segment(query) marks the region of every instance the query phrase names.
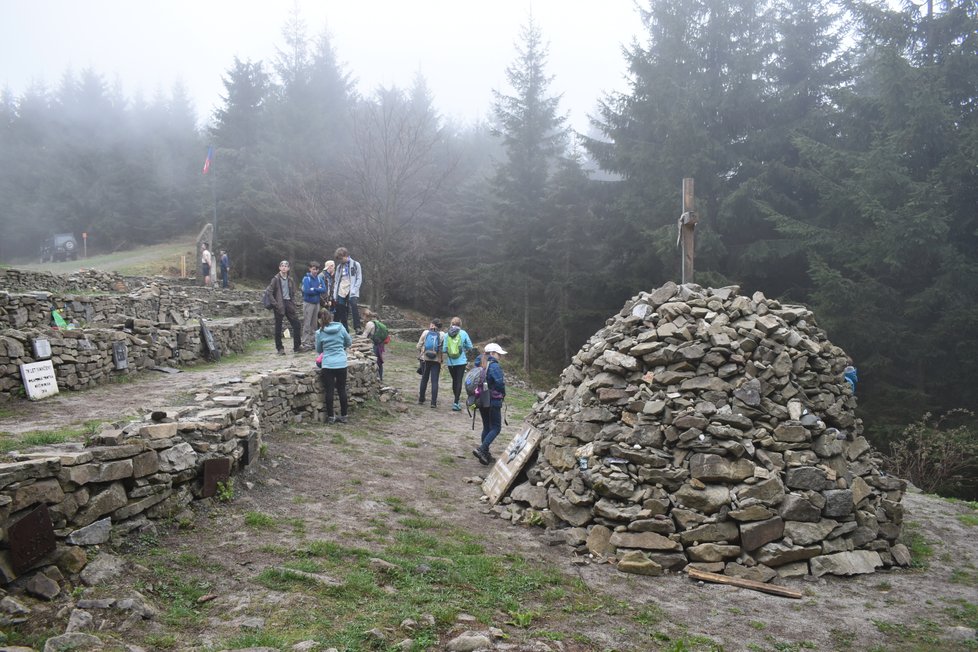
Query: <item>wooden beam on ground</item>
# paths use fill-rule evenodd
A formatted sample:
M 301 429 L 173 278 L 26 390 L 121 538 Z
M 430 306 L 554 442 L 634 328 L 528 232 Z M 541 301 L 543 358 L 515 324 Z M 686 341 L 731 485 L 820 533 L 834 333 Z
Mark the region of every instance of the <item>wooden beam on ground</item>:
M 779 586 L 747 579 L 722 575 L 705 571 L 699 570 L 695 568 L 689 568 L 687 572 L 691 579 L 735 586 L 763 592 L 783 597 L 798 599 L 802 598 L 803 594 L 798 591 Z

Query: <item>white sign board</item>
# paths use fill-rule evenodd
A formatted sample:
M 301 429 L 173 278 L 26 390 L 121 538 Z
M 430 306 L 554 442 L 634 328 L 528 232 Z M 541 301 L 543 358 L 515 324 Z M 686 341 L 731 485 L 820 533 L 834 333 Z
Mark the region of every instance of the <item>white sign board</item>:
M 35 339 L 33 342 L 34 357 L 40 359 L 45 359 L 50 358 L 52 352 L 49 340 L 43 339 Z
M 24 386 L 29 399 L 36 400 L 55 395 L 59 393 L 57 381 L 54 370 L 53 364 L 51 360 L 19 365 Z
M 542 432 L 532 426 L 524 425 L 519 433 L 506 448 L 482 484 L 483 491 L 488 497 L 491 504 L 495 504 L 505 493 L 531 456 L 535 452 L 542 437 Z

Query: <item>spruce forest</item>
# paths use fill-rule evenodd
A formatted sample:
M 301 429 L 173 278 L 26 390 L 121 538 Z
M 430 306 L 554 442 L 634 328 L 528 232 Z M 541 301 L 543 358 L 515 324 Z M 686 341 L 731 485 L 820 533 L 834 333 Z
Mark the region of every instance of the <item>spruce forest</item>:
M 676 245 L 682 178 L 695 178 L 697 211 L 696 283 L 730 286 L 811 307 L 828 336 L 852 356 L 859 371 L 860 410 L 869 434 L 882 446 L 926 413 L 978 409 L 978 7 L 976 0 L 925 0 L 893 9 L 886 2 L 849 0 L 643 0 L 643 37 L 623 46 L 621 68 L 607 74 L 629 78 L 628 91 L 596 98 L 589 135 L 571 132 L 548 71 L 546 31 L 528 18 L 485 123 L 461 125 L 443 119 L 422 75 L 406 88 L 388 87 L 360 93 L 327 34 L 312 34 L 298 14 L 283 27 L 276 59 L 228 61 L 220 108 L 201 120 L 183 88 L 149 98 L 132 98 L 97 70 L 66 71 L 57 85 L 0 94 L 0 260 L 11 264 L 53 232 L 97 232 L 104 250 L 157 242 L 198 230 L 217 213 L 217 247 L 230 251 L 236 275 L 264 284 L 284 257 L 298 270 L 345 245 L 365 269 L 364 303 L 408 305 L 446 318 L 459 313 L 481 337 L 509 336 L 517 353 L 509 358 L 551 381 L 585 340 L 629 297 L 680 277 L 680 252 Z M 210 174 L 200 174 L 207 146 L 215 148 Z

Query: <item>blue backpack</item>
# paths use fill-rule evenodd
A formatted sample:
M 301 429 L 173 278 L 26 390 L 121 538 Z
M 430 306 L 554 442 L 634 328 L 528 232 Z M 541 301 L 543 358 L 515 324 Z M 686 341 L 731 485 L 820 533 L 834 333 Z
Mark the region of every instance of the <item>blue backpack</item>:
M 436 360 L 438 356 L 440 337 L 438 332 L 429 330 L 425 338 L 423 349 L 423 356 L 425 360 L 432 361 Z

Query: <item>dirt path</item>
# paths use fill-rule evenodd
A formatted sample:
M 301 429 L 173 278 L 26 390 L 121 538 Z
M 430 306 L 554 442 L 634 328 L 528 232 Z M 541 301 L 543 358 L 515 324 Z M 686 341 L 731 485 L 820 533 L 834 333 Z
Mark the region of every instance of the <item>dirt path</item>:
M 418 378 L 410 348 L 404 344 L 388 355 L 386 382 L 401 389 L 403 400 L 394 410 L 377 405 L 352 415 L 348 425 L 310 424 L 266 437 L 267 455 L 237 481 L 234 501 L 206 506 L 194 521 L 162 532 L 152 555 L 138 548 L 127 554 L 136 563 L 121 577 L 87 591 L 92 597 L 117 596 L 136 586 L 161 610 L 175 597 L 162 588 L 179 585 L 165 573 L 184 573 L 202 583 L 212 600 L 189 616 L 156 618 L 125 632 L 110 624 L 98 635 L 137 644 L 143 649 L 219 649 L 231 639 L 240 647 L 291 649 L 296 631 L 316 631 L 308 622 L 327 594 L 278 586 L 268 575 L 317 541 L 328 548 L 381 550 L 415 527 L 435 534 L 448 526 L 471 537 L 492 554 L 525 561 L 529 568 L 554 570 L 575 588 L 534 605 L 533 626 L 526 626 L 500 606 L 485 622 L 474 622 L 459 614 L 455 623 L 438 621 L 439 640 L 426 649 L 444 649 L 445 642 L 466 629 L 500 628 L 507 636 L 496 649 L 531 650 L 975 650 L 974 628 L 978 623 L 978 529 L 967 506 L 916 495 L 906 496 L 907 525 L 915 549 L 931 548 L 932 555 L 920 558 L 926 569 L 884 572 L 862 577 L 795 580 L 786 583 L 806 594 L 798 601 L 725 586 L 695 584 L 682 575 L 653 578 L 618 573 L 613 565 L 580 558 L 540 528 L 513 525 L 491 514 L 475 478 L 486 471 L 470 454 L 477 437 L 464 413 L 450 411 L 450 379 L 442 377 L 439 410 L 416 404 Z M 278 359 L 270 348 L 239 359 L 178 376 L 152 376 L 124 385 L 71 394 L 17 410 L 0 425 L 0 430 L 36 429 L 68 419 L 83 420 L 133 412 L 191 397 L 196 385 L 286 364 L 307 364 L 307 359 Z M 38 621 L 56 631 L 63 602 L 37 608 Z M 347 649 L 394 649 L 403 631 L 384 641 L 349 643 Z M 512 417 L 494 449 L 500 450 L 516 430 Z M 583 610 L 576 607 L 585 599 L 601 607 Z M 263 619 L 257 631 L 247 618 Z

